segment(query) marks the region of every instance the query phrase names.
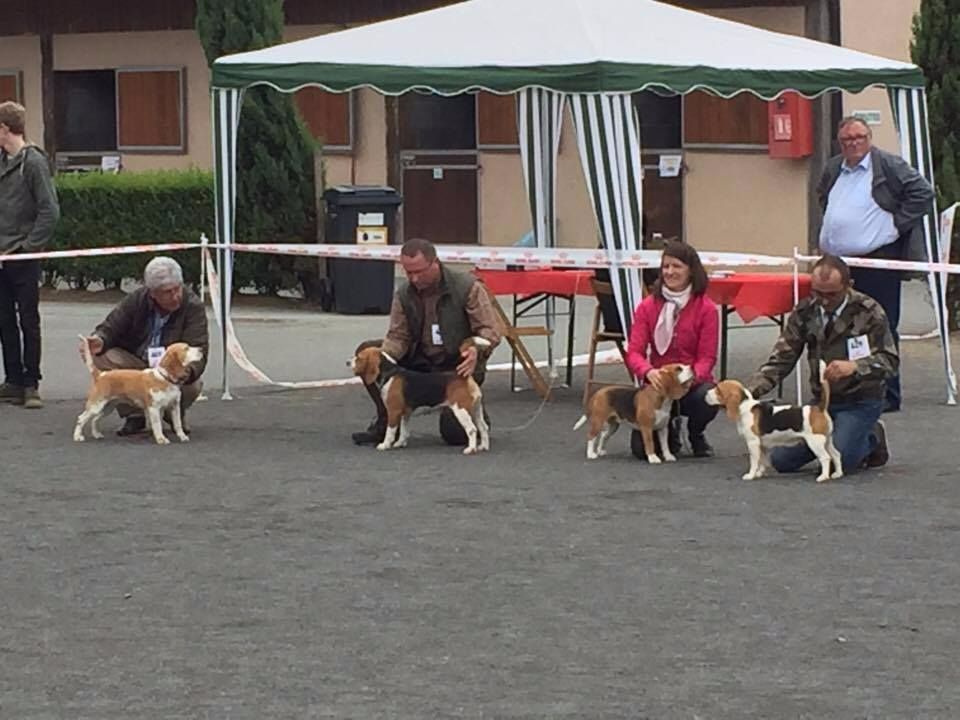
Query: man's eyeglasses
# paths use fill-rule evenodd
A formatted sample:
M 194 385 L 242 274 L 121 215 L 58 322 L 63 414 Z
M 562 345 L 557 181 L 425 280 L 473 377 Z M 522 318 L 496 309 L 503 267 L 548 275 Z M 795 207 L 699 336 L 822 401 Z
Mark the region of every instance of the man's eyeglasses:
M 813 299 L 819 302 L 830 302 L 841 298 L 846 294 L 846 289 L 842 289 L 840 290 L 827 292 L 818 290 L 811 290 L 811 295 Z
M 851 145 L 863 142 L 867 140 L 868 136 L 869 135 L 864 134 L 856 135 L 845 137 L 838 138 L 841 145 Z

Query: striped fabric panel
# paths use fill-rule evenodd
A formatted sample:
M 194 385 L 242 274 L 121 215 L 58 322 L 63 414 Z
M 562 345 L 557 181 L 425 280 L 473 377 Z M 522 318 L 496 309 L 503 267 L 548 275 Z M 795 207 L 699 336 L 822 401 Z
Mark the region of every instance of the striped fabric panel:
M 585 177 L 595 212 L 603 246 L 611 255 L 611 281 L 624 330 L 629 333 L 634 309 L 642 298 L 640 270 L 620 268 L 615 261 L 614 250 L 642 250 L 641 221 L 642 213 L 641 152 L 639 122 L 629 94 L 575 94 L 570 96 L 575 131 Z
M 935 181 L 929 132 L 926 93 L 924 89 L 895 87 L 888 90 L 895 125 L 898 132 L 902 157 L 912 165 L 935 187 Z M 930 272 L 928 279 L 943 351 L 943 359 L 947 383 L 947 403 L 954 404 L 957 399 L 957 383 L 952 364 L 949 340 L 948 314 L 946 294 L 947 286 L 947 274 Z M 939 236 L 939 219 L 935 198 L 930 213 L 925 217 L 923 223 L 928 261 L 939 261 L 941 254 L 941 240 Z
M 539 88 L 530 88 L 519 92 L 518 123 L 521 148 L 521 158 L 536 242 L 538 247 L 556 248 L 556 193 L 557 161 L 565 100 L 563 94 Z
M 236 197 L 237 193 L 236 168 L 237 135 L 243 96 L 242 91 L 233 89 L 213 89 L 212 94 L 212 123 L 214 130 L 214 160 L 216 216 L 216 238 L 218 243 L 231 245 L 235 240 Z M 220 285 L 221 291 L 219 300 L 223 318 L 229 317 L 231 304 L 233 251 L 222 247 L 216 250 L 217 268 L 221 281 Z M 221 338 L 223 398 L 230 398 L 228 373 L 229 359 L 227 337 L 227 323 L 223 321 Z

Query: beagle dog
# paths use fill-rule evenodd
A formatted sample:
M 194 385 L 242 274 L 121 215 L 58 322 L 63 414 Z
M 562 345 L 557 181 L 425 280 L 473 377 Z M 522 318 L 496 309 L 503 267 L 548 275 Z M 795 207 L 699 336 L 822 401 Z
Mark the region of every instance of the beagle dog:
M 369 347 L 358 352 L 351 361 L 353 373 L 361 378 L 366 385 L 378 385 L 387 411 L 387 426 L 384 440 L 376 447 L 380 451 L 405 447 L 409 438 L 409 418 L 414 410 L 421 407 L 449 407 L 469 438 L 463 454 L 475 454 L 490 448 L 489 427 L 484 418 L 481 388 L 472 377 L 463 378 L 454 371 L 428 373 L 412 371 L 399 367 L 395 359 L 377 347 Z M 472 346 L 480 350 L 491 347 L 490 341 L 474 335 L 460 345 L 461 352 Z
M 745 441 L 750 455 L 750 467 L 742 479 L 753 480 L 763 476 L 768 462 L 767 453 L 770 448 L 804 442 L 820 462 L 821 471 L 816 480 L 820 482 L 843 477 L 841 457 L 832 440 L 833 422 L 827 410 L 830 400 L 830 385 L 824 376 L 826 364 L 820 360 L 821 395 L 818 404 L 799 407 L 757 401 L 742 384 L 734 380 L 723 380 L 706 394 L 705 399 L 708 404 L 725 407 L 727 416 L 737 423 L 738 431 Z
M 696 375 L 689 365 L 674 363 L 660 367 L 665 393 L 660 393 L 650 384 L 641 389 L 626 387 L 605 387 L 593 394 L 588 403 L 586 411 L 573 427 L 575 431 L 590 421 L 586 453 L 589 460 L 606 455 L 606 442 L 617 430 L 621 422 L 629 422 L 641 431 L 648 462 L 655 464 L 662 462 L 655 452 L 653 431 L 658 432 L 663 460 L 673 463 L 677 459 L 669 450 L 668 440 L 670 415 L 672 403 L 686 394 Z
M 203 349 L 182 343 L 175 343 L 167 347 L 156 367 L 141 370 L 121 369 L 102 371 L 95 367 L 87 338 L 82 335 L 81 354 L 92 378 L 92 384 L 87 397 L 84 411 L 78 416 L 73 435 L 74 442 L 84 442 L 83 428 L 89 420 L 92 437 L 100 440 L 103 436 L 97 427 L 97 422 L 107 409 L 119 401 L 124 401 L 144 409 L 147 420 L 157 444 L 170 444 L 162 428 L 163 412 L 169 409 L 174 430 L 180 442 L 188 442 L 189 438 L 184 432 L 180 409 L 181 391 L 180 386 L 189 376 L 188 366 L 203 359 Z

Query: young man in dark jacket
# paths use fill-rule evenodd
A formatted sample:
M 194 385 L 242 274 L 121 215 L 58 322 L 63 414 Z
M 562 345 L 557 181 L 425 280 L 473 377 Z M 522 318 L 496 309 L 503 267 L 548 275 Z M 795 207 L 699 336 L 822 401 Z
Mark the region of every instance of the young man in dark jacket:
M 817 189 L 824 217 L 820 235 L 820 248 L 824 252 L 842 256 L 928 261 L 922 220 L 932 209 L 933 189 L 918 171 L 900 157 L 871 146 L 872 132 L 862 119 L 849 117 L 840 122 L 838 132 L 841 154 L 828 162 Z M 901 273 L 897 271 L 853 267 L 851 271 L 854 287 L 879 302 L 886 314 L 894 340 L 897 345 L 901 300 Z M 886 384 L 884 411 L 898 411 L 902 402 L 899 373 L 890 377 Z
M 39 300 L 40 260 L 12 260 L 3 261 L 5 256 L 43 251 L 51 241 L 60 210 L 46 155 L 41 149 L 24 141 L 25 111 L 22 105 L 12 102 L 0 103 L 0 334 L 6 379 L 0 387 L 0 402 L 19 404 L 31 409 L 42 408 L 42 401 L 39 394 L 41 347 Z
M 181 267 L 173 258 L 158 256 L 148 263 L 144 271 L 144 286 L 127 295 L 87 339 L 97 367 L 102 370 L 123 369 L 144 369 L 155 364 L 165 347 L 179 341 L 203 349 L 203 360 L 188 366 L 189 374 L 181 389 L 181 409 L 182 415 L 195 402 L 203 387 L 201 377 L 206 365 L 209 348 L 207 317 L 203 303 L 189 288 L 184 287 Z M 146 431 L 146 423 L 141 409 L 122 404 L 117 407 L 118 413 L 126 421 L 117 434 L 126 436 Z M 184 429 L 190 432 L 185 421 Z

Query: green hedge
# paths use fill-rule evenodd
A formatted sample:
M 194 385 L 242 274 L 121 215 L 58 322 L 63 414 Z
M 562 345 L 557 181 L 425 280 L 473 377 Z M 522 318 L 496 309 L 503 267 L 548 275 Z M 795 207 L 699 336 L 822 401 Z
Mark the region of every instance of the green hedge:
M 55 180 L 61 206 L 61 215 L 51 249 L 58 250 L 132 245 L 199 242 L 201 232 L 212 240 L 215 236 L 214 181 L 211 171 L 189 170 L 107 174 L 97 172 L 78 174 L 59 174 Z M 140 279 L 144 265 L 156 254 L 146 253 L 117 256 L 54 259 L 44 262 L 47 284 L 55 286 L 64 281 L 78 289 L 98 281 L 109 287 L 119 287 L 123 279 Z M 259 292 L 273 293 L 282 288 L 298 287 L 299 279 L 294 258 L 237 253 L 234 274 L 234 288 L 255 287 Z M 169 253 L 183 265 L 186 282 L 199 284 L 199 251 L 186 250 Z M 238 227 L 239 242 L 252 240 Z
M 56 250 L 149 244 L 197 242 L 201 233 L 214 237 L 214 201 L 212 173 L 193 170 L 111 174 L 93 173 L 57 175 L 56 181 L 61 207 L 61 218 L 56 230 L 52 249 Z M 154 254 L 131 255 L 47 260 L 44 266 L 49 285 L 64 281 L 80 289 L 97 280 L 109 287 L 118 287 L 125 278 L 141 278 L 143 267 Z M 199 253 L 195 251 L 178 251 L 172 254 L 183 265 L 186 281 L 196 284 L 199 280 Z

